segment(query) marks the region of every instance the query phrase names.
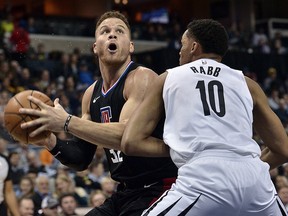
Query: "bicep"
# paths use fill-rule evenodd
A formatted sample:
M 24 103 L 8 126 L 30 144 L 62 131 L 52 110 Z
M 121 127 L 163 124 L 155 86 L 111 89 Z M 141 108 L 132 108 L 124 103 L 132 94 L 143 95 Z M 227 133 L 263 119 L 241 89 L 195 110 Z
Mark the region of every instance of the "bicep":
M 83 95 L 82 100 L 81 108 L 82 112 L 82 119 L 91 120 L 90 115 L 90 103 L 92 96 L 94 88 L 95 85 L 97 81 L 95 83 L 88 87 L 88 88 Z
M 124 139 L 130 143 L 130 141 L 134 143 L 138 140 L 142 140 L 150 136 L 155 128 L 164 112 L 164 108 L 162 96 L 162 90 L 164 83 L 165 78 L 159 76 L 155 80 L 151 86 L 151 90 L 146 95 L 144 100 L 138 108 L 130 119 L 124 133 Z
M 146 94 L 150 91 L 151 87 L 151 84 L 156 77 L 158 77 L 158 75 L 151 71 L 152 70 L 140 70 L 136 72 L 131 77 L 127 78 L 125 85 L 124 93 L 123 97 L 126 98 L 126 102 L 122 108 L 121 113 L 119 118 L 119 122 L 127 122 L 130 118 L 131 116 L 143 101 Z
M 253 125 L 255 130 L 261 138 L 266 145 L 273 151 L 277 152 L 287 145 L 287 136 L 283 126 L 280 120 L 270 107 L 268 103 L 267 98 L 265 94 L 259 85 L 251 82 L 250 84 L 248 83 L 249 88 L 254 101 L 254 105 L 253 114 L 254 120 Z

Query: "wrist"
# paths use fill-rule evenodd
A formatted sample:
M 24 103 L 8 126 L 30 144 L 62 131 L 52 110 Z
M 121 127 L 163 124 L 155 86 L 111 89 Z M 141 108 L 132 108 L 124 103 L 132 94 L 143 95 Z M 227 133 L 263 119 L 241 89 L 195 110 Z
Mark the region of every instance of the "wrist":
M 69 133 L 69 131 L 68 127 L 71 119 L 72 119 L 72 115 L 70 113 L 67 117 L 63 127 L 64 131 L 64 132 Z
M 52 134 L 51 136 L 50 134 L 50 136 L 48 140 L 49 141 L 47 141 L 45 146 L 48 151 L 49 151 L 53 150 L 56 145 L 56 136 Z

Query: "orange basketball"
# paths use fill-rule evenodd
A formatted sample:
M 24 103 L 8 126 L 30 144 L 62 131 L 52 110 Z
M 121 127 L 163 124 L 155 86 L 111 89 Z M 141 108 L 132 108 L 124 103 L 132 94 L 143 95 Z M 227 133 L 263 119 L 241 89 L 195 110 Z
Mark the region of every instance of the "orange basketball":
M 40 110 L 40 107 L 26 98 L 30 95 L 35 97 L 47 104 L 53 107 L 53 102 L 48 96 L 41 92 L 34 90 L 26 90 L 17 94 L 10 99 L 7 104 L 4 111 L 4 121 L 5 127 L 11 136 L 16 140 L 22 143 L 27 144 L 39 141 L 48 137 L 52 133 L 49 131 L 45 131 L 38 135 L 34 137 L 30 137 L 29 134 L 37 128 L 33 127 L 28 129 L 23 129 L 20 127 L 21 123 L 27 122 L 39 117 L 35 116 L 19 113 L 19 108 L 30 108 Z

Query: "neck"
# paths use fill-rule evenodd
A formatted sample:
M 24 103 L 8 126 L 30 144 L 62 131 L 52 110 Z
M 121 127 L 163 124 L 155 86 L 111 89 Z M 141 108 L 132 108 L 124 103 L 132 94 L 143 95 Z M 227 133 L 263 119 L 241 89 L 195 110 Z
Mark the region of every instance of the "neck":
M 199 55 L 194 57 L 193 61 L 204 58 L 215 60 L 215 61 L 220 62 L 222 61 L 222 57 L 219 55 L 212 53 L 203 53 Z
M 107 91 L 110 87 L 114 86 L 113 85 L 125 71 L 125 70 L 131 61 L 131 58 L 124 63 L 122 63 L 118 65 L 114 64 L 113 65 L 105 64 L 101 64 L 101 62 L 99 66 L 103 80 L 103 85 L 104 91 Z

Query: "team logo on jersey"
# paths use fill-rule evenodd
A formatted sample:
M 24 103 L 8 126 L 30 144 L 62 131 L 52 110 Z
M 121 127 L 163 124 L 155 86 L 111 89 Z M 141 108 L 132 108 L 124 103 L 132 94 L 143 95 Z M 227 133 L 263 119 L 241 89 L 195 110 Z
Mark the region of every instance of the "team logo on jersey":
M 104 107 L 100 108 L 101 116 L 101 122 L 104 123 L 109 123 L 111 118 L 112 118 L 112 116 L 111 107 L 109 106 Z

